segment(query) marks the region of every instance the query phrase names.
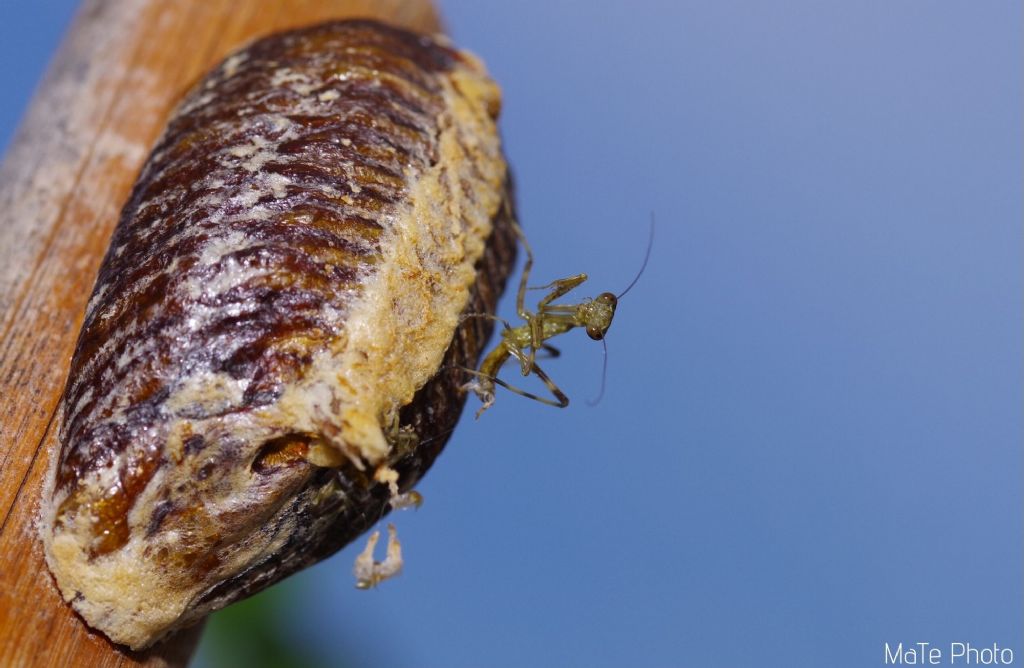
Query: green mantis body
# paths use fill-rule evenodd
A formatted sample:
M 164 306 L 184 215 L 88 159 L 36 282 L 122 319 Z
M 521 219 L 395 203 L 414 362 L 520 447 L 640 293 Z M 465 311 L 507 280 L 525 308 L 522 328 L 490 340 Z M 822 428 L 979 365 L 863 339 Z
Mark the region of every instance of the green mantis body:
M 534 312 L 525 307 L 525 296 L 529 274 L 533 264 L 532 251 L 519 225 L 513 223 L 527 256 L 517 294 L 517 313 L 524 323 L 514 328 L 505 320 L 492 316 L 504 325 L 498 345 L 485 357 L 478 370 L 464 369 L 476 378 L 464 387 L 473 390 L 482 403 L 477 418 L 494 403 L 495 384 L 528 398 L 556 407 L 568 407 L 569 399 L 536 362 L 538 351 L 543 350 L 555 357 L 560 353 L 546 341 L 579 327 L 584 328 L 589 337 L 595 340 L 603 340 L 612 322 L 618 301 L 616 295 L 606 292 L 579 304 L 557 304 L 553 302 L 576 288 L 587 280 L 587 274 L 579 274 L 554 281 L 539 289 L 550 289 L 549 293 L 539 301 Z M 499 370 L 510 359 L 518 360 L 523 377 L 534 373 L 546 386 L 553 398 L 541 397 L 515 387 L 498 377 Z

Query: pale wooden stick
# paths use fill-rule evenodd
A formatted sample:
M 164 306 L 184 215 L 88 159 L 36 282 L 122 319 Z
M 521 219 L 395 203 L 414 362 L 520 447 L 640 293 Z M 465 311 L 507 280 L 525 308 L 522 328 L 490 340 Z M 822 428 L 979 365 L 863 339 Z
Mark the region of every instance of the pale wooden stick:
M 87 666 L 184 665 L 193 650 L 198 632 L 182 634 L 143 654 L 131 653 L 89 630 L 59 596 L 43 560 L 34 527 L 40 489 L 56 442 L 57 406 L 91 287 L 121 207 L 151 145 L 157 139 L 171 107 L 195 80 L 231 50 L 252 39 L 271 32 L 331 18 L 372 16 L 422 31 L 438 31 L 439 19 L 428 0 L 86 0 L 37 94 L 0 169 L 0 666 Z

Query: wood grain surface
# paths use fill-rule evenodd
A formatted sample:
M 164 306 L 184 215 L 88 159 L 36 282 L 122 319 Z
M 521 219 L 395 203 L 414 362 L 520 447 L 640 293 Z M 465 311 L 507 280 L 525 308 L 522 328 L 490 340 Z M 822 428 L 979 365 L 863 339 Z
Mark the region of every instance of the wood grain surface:
M 438 16 L 428 0 L 86 0 L 32 103 L 0 169 L 0 666 L 110 666 L 186 664 L 198 638 L 197 628 L 143 653 L 132 653 L 88 629 L 59 596 L 46 567 L 34 527 L 39 495 L 56 443 L 57 406 L 89 294 L 118 215 L 149 149 L 161 132 L 170 109 L 196 79 L 230 51 L 257 36 L 330 18 L 370 16 L 422 31 L 439 30 Z

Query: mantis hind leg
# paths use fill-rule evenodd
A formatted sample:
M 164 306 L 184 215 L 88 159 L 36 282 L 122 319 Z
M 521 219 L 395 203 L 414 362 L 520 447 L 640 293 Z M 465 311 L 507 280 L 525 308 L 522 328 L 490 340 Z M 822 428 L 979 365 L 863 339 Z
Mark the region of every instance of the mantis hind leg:
M 525 308 L 525 295 L 530 272 L 531 272 L 534 260 L 532 250 L 521 227 L 510 215 L 514 231 L 523 247 L 526 254 L 526 258 L 521 276 L 516 299 L 516 308 L 518 316 L 525 320 L 529 320 L 529 314 Z
M 541 300 L 538 305 L 538 311 L 542 312 L 546 305 L 571 291 L 587 280 L 587 274 L 580 274 L 562 279 L 558 279 L 547 285 L 536 288 L 528 288 L 529 277 L 534 261 L 532 250 L 522 229 L 513 219 L 512 226 L 526 254 L 526 259 L 520 279 L 520 283 L 517 291 L 516 308 L 518 317 L 530 321 L 532 315 L 525 307 L 525 295 L 528 289 L 552 289 L 550 293 Z
M 569 405 L 569 398 L 534 361 L 535 355 L 535 349 L 531 349 L 529 357 L 519 350 L 510 351 L 511 354 L 523 363 L 528 359 L 530 364 L 530 371 L 542 380 L 554 398 L 554 400 L 543 398 L 514 387 L 498 378 L 494 378 L 495 382 L 521 395 L 554 407 L 564 408 Z
M 525 370 L 529 364 L 528 370 L 536 375 L 546 386 L 554 398 L 554 400 L 539 396 L 516 387 L 493 375 L 482 374 L 474 371 L 474 375 L 485 376 L 492 382 L 502 386 L 520 395 L 550 406 L 564 408 L 569 405 L 569 399 L 542 369 L 535 363 L 532 348 L 529 356 L 520 350 L 510 347 L 506 350 L 509 355 L 516 358 Z M 543 348 L 558 352 L 554 347 L 542 344 Z
M 521 389 L 497 377 L 488 375 L 475 370 L 463 367 L 465 371 L 478 378 L 482 379 L 488 383 L 500 385 L 508 390 L 526 398 L 534 400 L 549 406 L 563 408 L 569 406 L 569 399 L 540 368 L 535 365 L 534 372 L 545 384 L 555 399 L 539 396 Z M 493 396 L 476 413 L 477 419 L 493 402 Z

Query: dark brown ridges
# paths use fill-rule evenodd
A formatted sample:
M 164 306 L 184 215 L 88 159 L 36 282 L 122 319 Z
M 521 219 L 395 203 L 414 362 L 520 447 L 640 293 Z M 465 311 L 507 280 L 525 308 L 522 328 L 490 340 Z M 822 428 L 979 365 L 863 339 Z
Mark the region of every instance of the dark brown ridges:
M 443 103 L 433 73 L 450 65 L 458 57 L 452 50 L 370 22 L 333 24 L 262 40 L 209 75 L 183 104 L 147 164 L 119 223 L 99 275 L 73 362 L 65 399 L 68 412 L 63 436 L 70 445 L 60 469 L 59 486 L 64 487 L 91 466 L 103 466 L 111 459 L 102 452 L 140 446 L 132 428 L 112 429 L 106 421 L 125 403 L 126 424 L 151 422 L 178 377 L 204 370 L 227 370 L 235 379 L 251 381 L 240 402 L 219 410 L 241 410 L 273 400 L 277 388 L 295 374 L 338 325 L 324 311 L 342 314 L 359 287 L 357 277 L 379 260 L 378 220 L 392 204 L 410 196 L 402 172 L 409 164 L 430 164 L 437 117 Z M 138 453 L 138 476 L 124 475 L 125 497 L 152 474 L 159 453 L 142 447 Z M 217 287 L 218 276 L 247 271 L 252 277 Z M 119 546 L 117 540 L 107 540 L 97 547 L 100 552 Z M 122 515 L 131 498 L 111 502 Z
M 505 170 L 493 125 L 498 92 L 474 59 L 434 40 L 365 20 L 331 23 L 266 38 L 231 56 L 196 86 L 182 103 L 145 165 L 120 218 L 88 306 L 63 398 L 62 449 L 53 479 L 53 508 L 44 511 L 49 561 L 63 592 L 88 621 L 119 641 L 142 647 L 166 632 L 338 550 L 386 512 L 387 489 L 372 481 L 372 466 L 393 466 L 404 489 L 416 483 L 441 450 L 462 409 L 460 365 L 474 366 L 491 328 L 484 318 L 457 323 L 457 312 L 492 312 L 515 257 Z M 447 327 L 430 374 L 418 369 L 411 389 L 359 408 L 383 435 L 389 413 L 419 439 L 418 448 L 377 459 L 355 446 L 326 460 L 322 450 L 366 432 L 359 420 L 338 417 L 359 390 L 330 366 L 360 334 L 349 321 L 381 301 L 377 291 L 403 286 L 407 276 L 410 296 L 395 295 L 396 333 L 429 348 L 440 327 Z M 151 571 L 172 602 L 150 620 L 144 603 L 122 611 L 115 586 L 144 586 Z M 452 313 L 430 314 L 431 304 L 459 304 Z M 134 541 L 128 566 L 111 562 Z M 110 580 L 91 594 L 78 580 Z M 307 394 L 320 403 L 306 411 L 301 400 Z M 436 206 L 414 201 L 425 196 L 438 200 Z M 406 322 L 421 317 L 422 332 Z M 372 359 L 358 350 L 347 359 Z M 438 239 L 436 259 L 428 241 Z

